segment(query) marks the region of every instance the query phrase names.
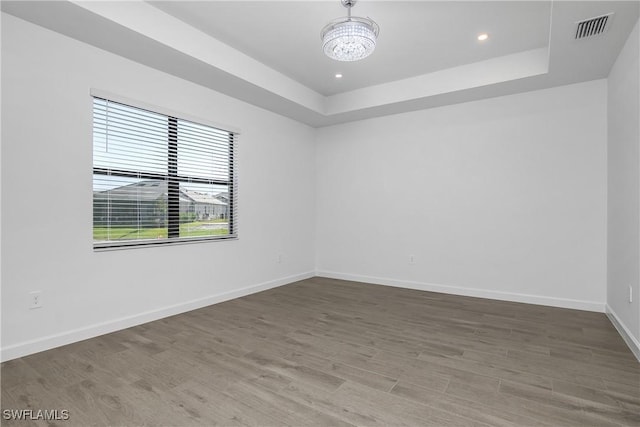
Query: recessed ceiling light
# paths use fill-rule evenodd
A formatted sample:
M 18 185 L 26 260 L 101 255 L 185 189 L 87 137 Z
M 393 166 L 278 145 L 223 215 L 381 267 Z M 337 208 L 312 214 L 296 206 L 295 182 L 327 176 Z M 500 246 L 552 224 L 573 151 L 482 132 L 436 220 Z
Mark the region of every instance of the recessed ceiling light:
M 335 78 L 339 79 L 343 77 L 344 76 L 340 73 L 336 73 L 338 74 L 335 74 Z
M 487 40 L 489 36 L 488 35 L 487 33 L 481 33 L 483 34 L 479 34 L 477 38 L 479 41 L 483 41 Z

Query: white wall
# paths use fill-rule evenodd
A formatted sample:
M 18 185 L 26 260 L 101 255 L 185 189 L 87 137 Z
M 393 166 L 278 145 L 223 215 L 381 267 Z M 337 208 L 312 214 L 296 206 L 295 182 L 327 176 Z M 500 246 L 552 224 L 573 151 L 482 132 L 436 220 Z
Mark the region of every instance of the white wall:
M 313 129 L 296 122 L 157 71 L 3 14 L 2 28 L 2 358 L 7 359 L 156 318 L 312 275 L 314 268 L 314 166 Z M 239 240 L 104 252 L 92 251 L 92 117 L 90 88 L 95 88 L 239 128 Z M 42 290 L 43 308 L 28 310 L 28 291 Z M 283 254 L 282 263 L 276 263 L 278 252 Z
M 606 80 L 601 80 L 568 86 L 339 125 L 318 130 L 316 151 L 317 185 L 317 267 L 318 275 L 478 296 L 604 311 L 606 280 Z M 409 255 L 414 255 L 414 264 L 409 263 Z
M 640 68 L 639 64 L 640 52 L 640 23 L 637 23 L 615 63 L 608 78 L 608 240 L 607 244 L 608 280 L 607 305 L 614 317 L 614 321 L 640 359 L 640 183 Z M 633 287 L 633 302 L 629 302 L 629 286 Z
M 630 277 L 640 302 L 638 252 L 640 179 L 638 175 L 638 26 L 608 80 L 603 80 L 315 129 L 2 14 L 2 149 L 1 153 L 2 237 L 2 359 L 7 359 L 309 276 L 315 268 L 321 275 L 462 294 L 603 311 L 605 301 L 637 339 L 640 328 L 639 306 L 624 302 L 625 283 Z M 92 251 L 91 102 L 88 89 L 92 87 L 239 128 L 240 240 L 104 252 Z M 43 309 L 28 310 L 28 291 L 43 290 Z M 607 103 L 609 107 L 609 199 L 607 205 Z M 609 216 L 609 249 L 607 253 L 607 207 Z

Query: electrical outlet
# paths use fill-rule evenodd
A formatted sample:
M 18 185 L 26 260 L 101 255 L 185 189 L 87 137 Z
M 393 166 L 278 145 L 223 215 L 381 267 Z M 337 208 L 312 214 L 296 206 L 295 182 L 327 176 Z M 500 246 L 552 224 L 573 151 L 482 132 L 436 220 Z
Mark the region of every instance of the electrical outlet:
M 633 289 L 631 285 L 630 284 L 628 288 L 629 290 L 629 303 L 632 303 L 633 301 Z
M 409 255 L 409 259 L 408 263 L 411 265 L 414 265 L 415 263 L 415 256 L 413 255 Z
M 30 300 L 29 298 L 30 303 L 29 308 L 32 309 L 41 308 L 42 306 L 42 291 L 33 291 L 29 293 Z

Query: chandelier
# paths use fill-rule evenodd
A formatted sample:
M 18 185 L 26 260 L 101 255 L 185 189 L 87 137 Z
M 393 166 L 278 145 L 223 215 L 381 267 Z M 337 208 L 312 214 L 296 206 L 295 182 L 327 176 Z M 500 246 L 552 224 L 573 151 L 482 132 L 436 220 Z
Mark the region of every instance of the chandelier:
M 363 59 L 371 54 L 375 48 L 376 44 L 376 40 L 379 33 L 379 27 L 373 20 L 366 18 L 351 16 L 351 9 L 355 4 L 357 0 L 341 0 L 342 5 L 348 9 L 348 16 L 343 18 L 339 18 L 332 21 L 322 29 L 321 34 L 323 51 L 329 57 L 338 61 L 355 61 Z

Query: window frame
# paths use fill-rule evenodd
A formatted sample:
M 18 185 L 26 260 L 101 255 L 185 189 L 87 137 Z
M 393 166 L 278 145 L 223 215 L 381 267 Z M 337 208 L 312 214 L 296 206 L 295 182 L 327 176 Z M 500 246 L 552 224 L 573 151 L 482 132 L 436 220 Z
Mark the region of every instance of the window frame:
M 93 242 L 94 251 L 138 248 L 143 247 L 188 244 L 206 242 L 234 240 L 238 240 L 237 161 L 237 142 L 240 131 L 232 126 L 220 125 L 198 117 L 134 100 L 107 92 L 91 88 L 90 93 L 90 99 L 92 115 L 92 183 L 96 174 L 115 176 L 126 178 L 147 179 L 167 181 L 167 237 L 162 239 L 149 239 Z M 95 167 L 94 150 L 93 146 L 95 127 L 93 119 L 94 103 L 95 98 L 112 102 L 166 116 L 167 120 L 167 145 L 168 149 L 167 168 L 167 175 L 163 174 L 115 168 Z M 182 176 L 178 175 L 178 124 L 180 120 L 212 128 L 229 134 L 229 180 L 224 180 Z M 195 183 L 227 186 L 228 198 L 228 234 L 207 236 L 189 237 L 179 237 L 179 209 L 177 214 L 169 215 L 172 197 L 179 207 L 179 189 L 181 183 Z M 95 227 L 95 222 L 92 203 L 92 228 Z

